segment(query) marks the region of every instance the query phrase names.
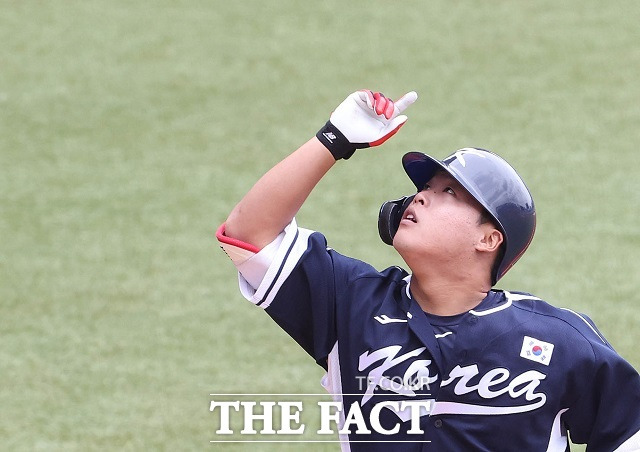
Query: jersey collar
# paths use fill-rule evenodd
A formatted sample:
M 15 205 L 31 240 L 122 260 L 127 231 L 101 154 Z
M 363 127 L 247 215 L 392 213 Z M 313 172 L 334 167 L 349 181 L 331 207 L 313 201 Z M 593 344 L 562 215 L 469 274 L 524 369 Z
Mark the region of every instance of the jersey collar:
M 481 302 L 477 307 L 468 311 L 472 315 L 480 317 L 496 313 L 501 311 L 510 307 L 515 300 L 526 298 L 536 298 L 529 296 L 521 296 L 517 294 L 512 294 L 508 291 L 496 290 L 490 290 L 486 297 Z M 406 282 L 405 290 L 406 295 L 412 302 L 412 304 L 417 304 L 411 294 L 410 288 L 411 274 L 402 279 Z

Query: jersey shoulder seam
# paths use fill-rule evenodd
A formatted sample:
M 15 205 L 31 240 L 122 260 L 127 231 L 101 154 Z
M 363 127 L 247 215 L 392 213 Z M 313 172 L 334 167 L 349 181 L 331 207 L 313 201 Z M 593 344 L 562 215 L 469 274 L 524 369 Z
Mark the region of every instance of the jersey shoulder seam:
M 590 339 L 578 328 L 569 321 L 551 313 L 545 313 L 535 310 L 533 306 L 524 307 L 514 303 L 513 307 L 520 310 L 526 311 L 539 316 L 548 317 L 553 318 L 569 326 L 573 330 L 585 341 L 589 344 L 593 357 L 594 363 L 597 358 L 595 349 L 594 345 Z M 602 344 L 608 347 L 608 344 L 604 343 Z

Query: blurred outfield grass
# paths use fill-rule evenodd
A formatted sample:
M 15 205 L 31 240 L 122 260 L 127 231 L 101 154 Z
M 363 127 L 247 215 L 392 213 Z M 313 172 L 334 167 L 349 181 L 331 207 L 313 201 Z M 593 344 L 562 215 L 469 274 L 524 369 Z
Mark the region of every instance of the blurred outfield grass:
M 640 121 L 640 2 L 565 1 L 561 2 L 333 1 L 314 2 L 90 1 L 3 1 L 0 17 L 0 409 L 0 442 L 3 450 L 222 450 L 208 443 L 214 436 L 208 405 L 210 392 L 319 393 L 322 371 L 260 311 L 240 298 L 232 266 L 214 241 L 214 230 L 241 196 L 264 171 L 311 136 L 345 95 L 367 86 L 395 97 L 415 88 L 422 97 L 409 111 L 409 124 L 382 149 L 362 152 L 330 173 L 299 214 L 299 224 L 325 232 L 334 248 L 383 268 L 401 261 L 377 239 L 376 217 L 380 202 L 412 191 L 398 163 L 402 153 L 415 148 L 442 157 L 463 146 L 481 146 L 502 154 L 521 172 L 535 197 L 539 214 L 538 233 L 530 250 L 498 287 L 532 292 L 552 303 L 588 313 L 621 354 L 640 368 L 639 232 L 640 170 L 637 146 Z M 249 447 L 226 445 L 225 450 L 297 450 L 293 446 Z

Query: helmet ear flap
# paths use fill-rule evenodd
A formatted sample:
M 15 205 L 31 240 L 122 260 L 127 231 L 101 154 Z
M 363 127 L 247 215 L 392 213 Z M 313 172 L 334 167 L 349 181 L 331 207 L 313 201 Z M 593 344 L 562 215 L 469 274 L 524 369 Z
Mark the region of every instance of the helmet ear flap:
M 380 237 L 385 244 L 389 245 L 393 245 L 393 239 L 398 229 L 403 214 L 407 207 L 412 201 L 415 195 L 410 195 L 394 200 L 384 202 L 380 209 L 378 219 L 378 230 Z

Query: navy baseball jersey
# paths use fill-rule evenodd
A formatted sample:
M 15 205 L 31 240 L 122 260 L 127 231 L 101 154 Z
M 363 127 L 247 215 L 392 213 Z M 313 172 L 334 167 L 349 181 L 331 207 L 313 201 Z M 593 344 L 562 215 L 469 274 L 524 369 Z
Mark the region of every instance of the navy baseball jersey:
M 445 317 L 426 314 L 412 297 L 409 274 L 396 266 L 380 272 L 366 263 L 342 255 L 328 247 L 322 234 L 297 227 L 295 219 L 270 249 L 268 259 L 255 254 L 257 267 L 263 266 L 261 280 L 249 282 L 239 269 L 242 295 L 261 308 L 327 371 L 321 384 L 346 406 L 358 403 L 367 422 L 376 403 L 387 400 L 389 404 L 377 409 L 378 428 L 367 428 L 371 433 L 357 434 L 355 426 L 342 450 L 365 451 L 511 451 L 515 450 L 564 451 L 568 449 L 567 429 L 573 442 L 588 444 L 588 451 L 640 450 L 640 377 L 635 369 L 617 354 L 587 317 L 566 309 L 559 309 L 530 294 L 492 290 L 477 307 L 460 315 Z M 417 414 L 402 401 L 424 401 Z

